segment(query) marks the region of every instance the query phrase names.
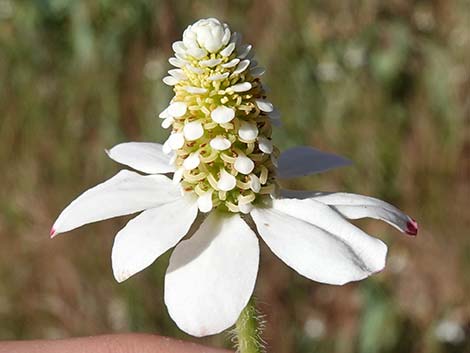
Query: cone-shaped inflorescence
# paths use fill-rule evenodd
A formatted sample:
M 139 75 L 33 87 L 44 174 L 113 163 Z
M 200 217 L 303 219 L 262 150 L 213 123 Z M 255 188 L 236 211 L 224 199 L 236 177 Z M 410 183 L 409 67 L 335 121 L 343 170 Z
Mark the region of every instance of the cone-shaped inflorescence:
M 272 122 L 276 122 L 279 117 L 272 104 L 267 100 L 260 78 L 264 71 L 253 58 L 250 45 L 240 45 L 240 34 L 231 32 L 227 25 L 215 19 L 203 19 L 188 27 L 183 34 L 183 40 L 173 43 L 174 56 L 168 61 L 177 68 L 169 70 L 169 75 L 162 80 L 174 88 L 175 95 L 170 104 L 160 115 L 163 120 L 162 126 L 166 128 L 172 127 L 171 135 L 164 145 L 164 152 L 174 154 L 175 172 L 174 181 L 180 183 L 185 192 L 197 193 L 199 209 L 203 212 L 207 212 L 216 207 L 235 212 L 247 213 L 251 211 L 252 205 L 275 192 L 276 186 L 274 175 L 279 151 L 271 142 Z

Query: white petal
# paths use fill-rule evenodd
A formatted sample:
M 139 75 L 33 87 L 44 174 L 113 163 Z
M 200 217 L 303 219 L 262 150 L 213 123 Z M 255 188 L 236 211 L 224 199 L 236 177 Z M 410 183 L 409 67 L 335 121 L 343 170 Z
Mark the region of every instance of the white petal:
M 169 128 L 170 127 L 171 127 L 174 122 L 175 121 L 173 117 L 169 117 L 162 121 L 161 126 L 165 129 Z
M 171 149 L 175 150 L 179 149 L 183 146 L 185 142 L 184 137 L 182 133 L 173 133 L 169 136 L 168 141 L 168 143 Z
M 384 201 L 367 196 L 349 193 L 332 193 L 305 191 L 281 190 L 281 195 L 291 198 L 311 198 L 330 206 L 346 218 L 353 219 L 367 218 L 367 217 L 384 221 L 391 225 L 400 231 L 413 236 L 417 235 L 418 231 L 418 226 L 417 222 L 394 206 Z
M 204 130 L 201 123 L 197 121 L 192 121 L 194 122 L 189 122 L 184 125 L 183 131 L 185 139 L 189 141 L 194 141 L 200 138 L 204 134 Z
M 220 59 L 214 59 L 204 60 L 199 62 L 200 65 L 206 67 L 211 67 L 216 66 L 222 62 L 222 59 L 218 58 Z
M 207 89 L 205 88 L 196 87 L 190 86 L 186 86 L 182 88 L 189 93 L 198 94 L 203 94 L 207 92 Z
M 240 59 L 244 59 L 249 53 L 252 48 L 252 45 L 248 44 L 246 44 L 237 49 L 238 56 Z
M 334 168 L 350 165 L 351 161 L 343 157 L 334 154 L 328 153 L 306 146 L 302 146 L 289 149 L 281 153 L 279 160 L 279 167 L 278 174 L 280 178 L 290 178 L 304 176 L 321 172 Z
M 118 282 L 122 282 L 149 266 L 161 255 L 174 246 L 187 234 L 197 215 L 197 204 L 192 200 L 182 197 L 174 201 L 145 211 L 127 223 L 127 224 L 117 235 L 114 241 L 112 252 L 112 264 L 114 276 Z
M 247 156 L 243 155 L 240 154 L 235 160 L 234 167 L 237 171 L 241 173 L 246 175 L 250 174 L 253 170 L 255 166 L 254 162 L 249 158 Z
M 192 170 L 198 167 L 200 163 L 199 153 L 197 152 L 193 152 L 195 153 L 192 153 L 185 159 L 183 163 L 183 167 L 187 170 Z
M 387 248 L 383 242 L 368 235 L 347 221 L 336 212 L 322 203 L 312 200 L 296 200 L 282 199 L 273 201 L 272 208 L 261 209 L 255 208 L 251 213 L 253 219 L 261 236 L 273 252 L 287 264 L 300 274 L 312 280 L 324 283 L 341 285 L 353 281 L 357 281 L 383 269 L 385 263 Z
M 52 236 L 71 230 L 86 224 L 98 221 L 141 211 L 145 209 L 156 207 L 164 203 L 170 202 L 180 197 L 180 193 L 178 189 L 173 186 L 170 179 L 162 175 L 155 175 L 143 176 L 134 172 L 123 170 L 114 176 L 106 181 L 86 191 L 68 205 L 62 212 L 54 224 L 51 231 Z
M 250 174 L 250 189 L 257 193 L 259 192 L 261 188 L 261 184 L 259 178 L 259 177 L 254 174 Z
M 199 197 L 197 201 L 198 207 L 201 212 L 206 213 L 210 212 L 212 210 L 213 206 L 212 197 L 213 191 L 209 190 Z
M 261 111 L 269 113 L 273 111 L 274 109 L 273 104 L 270 102 L 264 99 L 257 99 L 255 100 L 256 104 Z
M 236 66 L 240 61 L 240 59 L 236 58 L 226 63 L 221 65 L 222 67 L 226 68 L 230 68 Z
M 266 69 L 262 67 L 258 67 L 250 69 L 250 74 L 255 78 L 261 77 L 264 73 L 265 73 Z
M 227 90 L 231 90 L 235 92 L 244 92 L 249 90 L 252 88 L 252 84 L 249 82 L 243 82 L 231 86 L 227 88 Z
M 222 191 L 229 191 L 236 187 L 236 178 L 232 175 L 225 171 L 225 169 L 222 169 L 220 173 L 220 177 L 218 182 L 217 185 L 218 189 Z
M 110 149 L 107 153 L 110 158 L 117 162 L 128 166 L 139 171 L 150 174 L 160 174 L 172 172 L 176 169 L 174 167 L 170 162 L 171 157 L 164 153 L 162 149 L 162 145 L 155 143 L 133 142 L 119 144 Z
M 179 82 L 180 81 L 175 78 L 171 76 L 167 76 L 163 78 L 162 81 L 166 84 L 170 86 L 173 86 L 179 83 Z
M 241 122 L 240 127 L 238 133 L 241 138 L 247 141 L 254 141 L 258 135 L 258 129 L 256 125 L 256 124 L 249 122 Z
M 224 35 L 222 39 L 222 43 L 223 45 L 227 45 L 231 37 L 231 33 L 229 28 L 227 27 L 224 32 Z
M 169 108 L 165 108 L 159 115 L 159 118 L 162 119 L 167 119 L 173 117 L 169 114 L 168 109 Z
M 226 57 L 230 56 L 235 48 L 235 43 L 229 43 L 221 52 L 220 50 L 220 54 L 224 57 Z
M 172 69 L 167 72 L 171 75 L 171 76 L 175 78 L 179 81 L 182 81 L 187 80 L 187 76 L 186 75 L 182 69 Z
M 178 185 L 182 179 L 184 171 L 184 169 L 185 168 L 181 167 L 177 169 L 173 175 L 172 183 L 175 185 Z
M 192 56 L 197 59 L 200 59 L 207 55 L 207 53 L 204 49 L 194 47 L 192 48 L 187 49 L 187 54 Z
M 231 141 L 226 138 L 222 136 L 217 136 L 210 141 L 210 145 L 213 149 L 223 151 L 221 150 L 225 150 L 231 147 Z
M 231 108 L 224 106 L 219 106 L 211 112 L 211 116 L 212 120 L 220 124 L 226 123 L 232 121 L 235 116 L 235 111 Z
M 182 41 L 177 41 L 172 44 L 172 49 L 177 53 L 183 55 L 186 53 L 186 48 Z
M 171 317 L 182 330 L 194 336 L 200 337 L 218 333 L 233 325 L 236 321 L 241 311 L 246 305 L 253 291 L 257 275 L 259 260 L 259 248 L 258 241 L 254 233 L 238 215 L 226 216 L 213 211 L 190 239 L 182 241 L 175 249 L 171 257 L 165 280 L 165 302 Z
M 212 75 L 207 78 L 207 80 L 212 81 L 217 81 L 226 79 L 229 75 L 229 73 L 227 72 L 223 73 L 219 73 Z
M 204 73 L 204 70 L 200 68 L 192 66 L 193 65 L 187 65 L 186 68 L 190 71 L 197 74 L 201 74 Z
M 174 117 L 179 117 L 183 116 L 186 112 L 187 111 L 187 107 L 186 103 L 182 102 L 172 102 L 167 109 L 169 114 Z
M 265 137 L 261 136 L 259 138 L 258 136 L 258 141 L 259 149 L 263 152 L 268 154 L 272 153 L 273 149 L 273 142 Z
M 248 67 L 250 63 L 250 61 L 248 60 L 242 60 L 237 66 L 233 72 L 232 74 L 235 75 L 239 74 L 246 70 Z
M 176 58 L 172 57 L 168 59 L 169 63 L 174 66 L 177 67 L 181 68 L 185 66 L 187 63 L 186 61 Z

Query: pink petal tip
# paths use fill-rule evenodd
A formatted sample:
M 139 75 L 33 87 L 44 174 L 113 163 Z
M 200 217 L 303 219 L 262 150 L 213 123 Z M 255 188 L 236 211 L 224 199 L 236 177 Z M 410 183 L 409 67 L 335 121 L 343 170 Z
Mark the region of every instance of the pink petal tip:
M 55 237 L 56 233 L 56 230 L 53 228 L 51 228 L 50 233 L 50 237 L 51 239 Z
M 406 232 L 408 235 L 415 236 L 418 234 L 418 223 L 413 219 L 409 219 L 411 220 L 407 222 L 407 227 Z

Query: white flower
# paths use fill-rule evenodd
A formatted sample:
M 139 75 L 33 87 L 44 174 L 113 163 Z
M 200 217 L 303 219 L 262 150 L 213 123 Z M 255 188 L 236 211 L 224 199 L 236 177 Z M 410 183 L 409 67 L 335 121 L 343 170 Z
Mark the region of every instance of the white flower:
M 417 233 L 417 223 L 390 204 L 370 197 L 352 194 L 280 190 L 276 178 L 290 178 L 303 176 L 350 164 L 347 159 L 308 147 L 296 147 L 280 153 L 271 141 L 271 113 L 276 111 L 265 95 L 260 79 L 245 72 L 235 72 L 239 59 L 250 60 L 250 47 L 239 45 L 239 35 L 231 35 L 227 26 L 211 19 L 192 26 L 184 41 L 174 45 L 178 61 L 169 61 L 183 69 L 174 85 L 175 96 L 161 118 L 171 119 L 172 133 L 165 144 L 133 142 L 120 144 L 107 151 L 110 158 L 147 175 L 123 169 L 110 179 L 86 191 L 65 208 L 53 225 L 51 237 L 89 223 L 118 216 L 140 212 L 116 236 L 112 252 L 113 274 L 120 283 L 149 266 L 162 254 L 174 247 L 165 279 L 165 301 L 170 315 L 182 330 L 197 337 L 218 333 L 233 325 L 253 293 L 259 265 L 259 236 L 263 239 L 272 251 L 284 262 L 300 274 L 314 281 L 338 285 L 362 279 L 384 268 L 387 248 L 383 242 L 370 236 L 346 220 L 369 217 L 383 220 L 403 232 L 413 235 Z M 214 70 L 223 75 L 229 73 L 231 80 L 209 80 Z M 210 56 L 188 48 L 220 51 Z M 235 85 L 249 87 L 248 92 L 229 89 Z

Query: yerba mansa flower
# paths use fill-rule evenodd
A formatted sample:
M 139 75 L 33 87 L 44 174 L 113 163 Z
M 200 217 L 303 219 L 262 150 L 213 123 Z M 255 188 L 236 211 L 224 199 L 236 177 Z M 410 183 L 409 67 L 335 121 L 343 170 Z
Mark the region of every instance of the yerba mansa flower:
M 197 337 L 218 333 L 234 324 L 253 292 L 259 265 L 258 235 L 280 259 L 300 274 L 314 281 L 338 285 L 363 279 L 384 268 L 387 248 L 383 242 L 370 236 L 345 220 L 369 217 L 379 219 L 410 235 L 417 235 L 417 223 L 392 205 L 370 197 L 344 193 L 301 192 L 280 190 L 276 180 L 307 175 L 349 164 L 347 159 L 306 147 L 298 147 L 280 153 L 271 140 L 272 125 L 279 124 L 279 114 L 268 100 L 260 79 L 264 71 L 253 58 L 251 45 L 242 45 L 239 33 L 232 33 L 227 25 L 211 18 L 198 21 L 184 31 L 183 40 L 172 44 L 176 55 L 168 60 L 175 67 L 163 81 L 174 88 L 175 95 L 170 104 L 160 115 L 163 127 L 172 129 L 165 144 L 132 142 L 119 144 L 107 152 L 110 158 L 147 175 L 125 170 L 80 195 L 60 214 L 51 231 L 52 236 L 71 230 L 88 223 L 143 211 L 126 225 L 116 236 L 112 251 L 112 265 L 115 278 L 121 282 L 152 264 L 159 256 L 174 247 L 165 278 L 165 303 L 172 318 L 182 330 Z

